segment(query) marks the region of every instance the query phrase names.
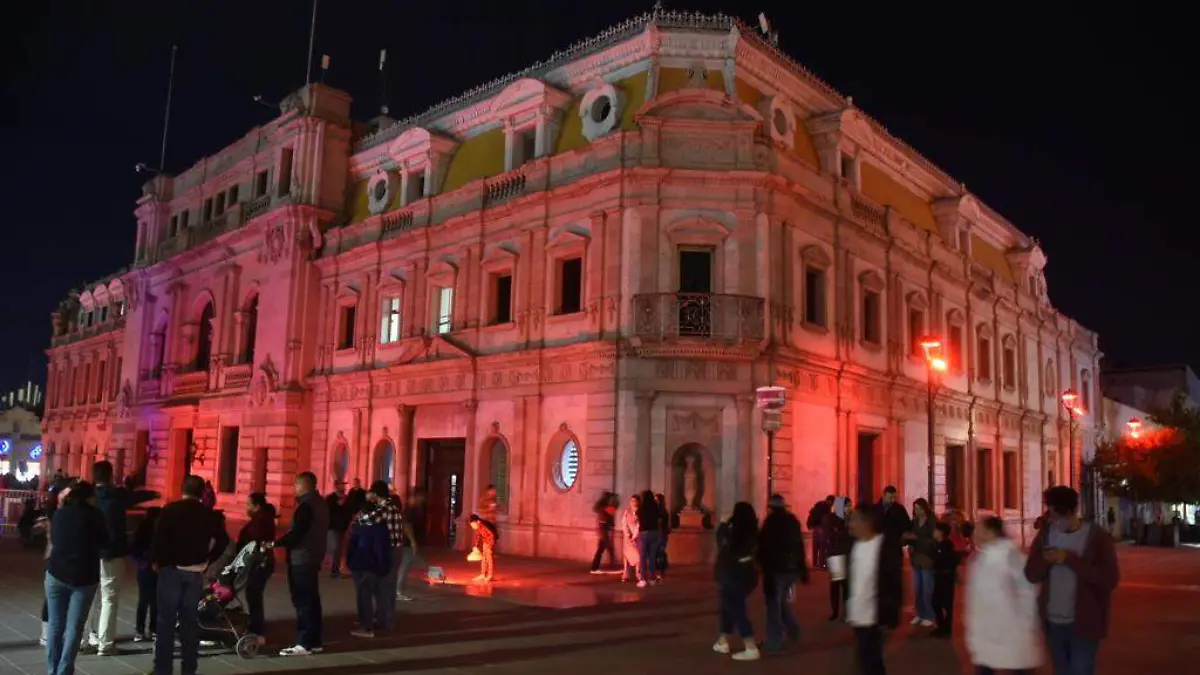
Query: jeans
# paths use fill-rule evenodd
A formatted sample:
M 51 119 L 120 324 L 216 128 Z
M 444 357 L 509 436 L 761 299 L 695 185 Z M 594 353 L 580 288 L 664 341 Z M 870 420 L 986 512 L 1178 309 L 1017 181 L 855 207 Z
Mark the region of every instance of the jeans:
M 376 586 L 375 617 L 375 629 L 390 630 L 394 629 L 396 608 L 399 566 L 402 558 L 402 547 L 391 548 L 391 553 L 387 566 L 387 573 L 381 577 Z
M 267 583 L 274 571 L 274 561 L 269 557 L 264 565 L 250 573 L 244 592 L 247 605 L 248 623 L 247 628 L 248 632 L 260 636 L 265 635 L 264 598 Z
M 198 653 L 200 640 L 198 607 L 203 597 L 204 577 L 203 573 L 182 570 L 176 567 L 166 567 L 159 570 L 157 596 L 158 615 L 154 654 L 154 672 L 158 675 L 171 675 L 173 671 L 172 657 L 174 653 L 176 627 L 178 623 L 181 660 L 181 671 L 183 675 L 195 675 L 198 667 Z
M 883 633 L 881 627 L 877 626 L 855 627 L 854 632 L 856 643 L 857 658 L 860 675 L 886 675 L 886 670 L 883 658 Z
M 114 648 L 116 637 L 119 596 L 124 562 L 123 558 L 100 561 L 100 581 L 98 591 L 88 616 L 88 642 L 97 646 L 102 650 L 110 650 Z
M 330 571 L 333 576 L 340 576 L 343 556 L 343 545 L 346 539 L 345 532 L 339 532 L 332 530 L 327 530 L 327 548 L 330 559 Z
M 48 675 L 73 675 L 75 661 L 84 633 L 84 627 L 89 608 L 96 594 L 97 586 L 75 587 L 62 583 L 47 572 L 43 583 L 47 604 L 48 621 L 46 655 Z
M 657 570 L 657 575 L 660 579 L 665 577 L 669 563 L 667 553 L 669 533 L 661 533 L 656 562 Z
M 295 644 L 310 650 L 323 647 L 322 634 L 323 613 L 319 591 L 319 583 L 320 561 L 310 564 L 289 564 L 287 571 L 288 588 L 297 618 L 297 627 Z
M 1078 637 L 1075 632 L 1074 624 L 1061 624 L 1047 623 L 1045 633 L 1054 675 L 1093 675 L 1095 668 L 1095 663 L 1099 642 Z
M 935 576 L 932 603 L 938 632 L 948 635 L 952 632 L 954 618 L 954 606 L 956 586 L 956 575 L 952 573 L 940 573 Z
M 998 671 L 986 666 L 976 666 L 975 675 L 996 675 Z M 1015 670 L 1011 669 L 1007 671 L 1007 675 L 1033 675 L 1034 671 L 1030 669 L 1019 669 Z
M 591 570 L 596 571 L 600 569 L 603 556 L 607 552 L 608 562 L 610 567 L 615 567 L 615 552 L 613 538 L 613 531 L 610 529 L 600 529 L 598 533 L 597 547 L 592 562 Z
M 922 620 L 934 621 L 935 617 L 932 602 L 934 583 L 934 571 L 931 569 L 913 568 L 913 585 L 914 601 L 916 616 Z
M 139 567 L 137 571 L 138 597 L 135 619 L 135 632 L 141 636 L 156 633 L 158 573 L 148 566 Z M 148 631 L 146 631 L 148 618 Z
M 753 628 L 747 612 L 747 599 L 750 592 L 740 584 L 732 582 L 722 582 L 719 591 L 719 634 L 724 635 L 732 635 L 736 634 L 743 638 L 750 639 L 754 636 Z
M 796 579 L 795 574 L 775 574 L 769 583 L 764 583 L 763 589 L 765 598 L 767 631 L 766 648 L 771 649 L 782 649 L 783 634 L 786 630 L 788 637 L 794 640 L 799 639 L 800 627 L 794 615 L 791 602 L 789 598 Z
M 812 550 L 812 566 L 815 568 L 821 568 L 825 567 L 826 553 L 826 543 L 823 528 L 816 527 L 811 530 Z
M 427 567 L 427 563 L 419 554 L 416 549 L 409 546 L 404 546 L 401 551 L 400 556 L 400 564 L 396 586 L 397 586 L 397 594 L 401 593 L 405 587 L 407 578 L 412 567 L 419 562 L 422 567 Z
M 831 614 L 831 619 L 836 619 L 842 614 L 842 609 L 846 603 L 848 592 L 848 585 L 845 580 L 835 581 L 831 580 L 829 590 L 829 595 Z
M 357 621 L 361 629 L 367 631 L 374 631 L 376 627 L 377 603 L 382 594 L 379 590 L 383 577 L 370 572 L 355 571 L 353 574 L 356 596 Z M 391 601 L 394 602 L 394 595 Z
M 641 532 L 638 537 L 638 547 L 640 559 L 639 568 L 639 574 L 640 580 L 648 582 L 654 580 L 656 572 L 657 554 L 659 546 L 660 533 L 656 530 Z

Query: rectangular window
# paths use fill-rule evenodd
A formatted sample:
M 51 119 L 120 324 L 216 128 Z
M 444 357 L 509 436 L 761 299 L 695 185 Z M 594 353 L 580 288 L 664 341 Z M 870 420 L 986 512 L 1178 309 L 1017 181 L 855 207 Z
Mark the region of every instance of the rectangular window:
M 116 401 L 119 391 L 122 366 L 122 357 L 117 357 L 111 378 L 110 398 Z
M 964 254 L 970 254 L 970 233 L 965 230 L 959 230 L 958 235 L 958 241 L 959 251 Z
M 391 344 L 399 341 L 400 337 L 400 319 L 401 299 L 398 297 L 392 297 L 384 300 L 383 307 L 383 313 L 380 339 L 382 344 Z
M 840 163 L 841 177 L 850 185 L 857 187 L 855 159 L 850 155 L 843 152 L 840 156 Z
M 1004 386 L 1008 389 L 1013 389 L 1016 385 L 1016 369 L 1015 352 L 1013 348 L 1009 347 L 1005 347 L 1003 351 L 1003 366 Z
M 409 174 L 408 189 L 404 203 L 409 204 L 420 199 L 424 196 L 425 178 L 424 170 L 420 170 Z
M 99 323 L 104 324 L 108 319 L 109 314 L 107 306 L 100 307 Z
M 167 235 L 168 238 L 173 238 L 178 231 L 179 214 L 170 217 Z
M 205 200 L 203 204 L 202 219 L 203 224 L 211 221 L 213 214 L 213 199 L 210 197 Z
M 978 379 L 982 381 L 991 381 L 991 355 L 990 338 L 980 336 L 978 340 Z
M 224 213 L 226 202 L 226 194 L 223 192 L 217 195 L 215 199 L 215 215 L 218 217 Z
M 190 211 L 186 210 L 180 213 L 180 230 L 185 230 L 189 228 Z
M 293 156 L 293 150 L 290 148 L 284 148 L 281 153 L 281 157 L 279 173 L 278 190 L 277 195 L 281 197 L 289 195 L 291 191 Z
M 806 266 L 804 277 L 804 322 L 815 326 L 826 327 L 826 270 L 816 267 Z
M 1015 510 L 1019 508 L 1019 500 L 1018 461 L 1017 452 L 1004 452 L 1002 464 L 1003 476 L 1003 505 L 1005 509 Z
M 262 170 L 256 175 L 255 182 L 255 197 L 261 197 L 267 194 L 269 182 L 268 174 L 268 170 Z
M 976 492 L 977 499 L 976 508 L 988 510 L 994 508 L 993 490 L 994 480 L 994 468 L 992 464 L 992 450 L 988 448 L 979 448 L 977 452 L 977 470 L 976 475 L 977 479 Z
M 558 264 L 560 305 L 558 314 L 570 314 L 582 311 L 582 258 L 576 257 L 561 260 Z
M 453 288 L 447 287 L 439 288 L 438 295 L 438 299 L 435 331 L 439 334 L 445 334 L 450 332 L 452 327 L 452 317 L 454 294 Z
M 350 305 L 341 308 L 340 313 L 339 338 L 338 349 L 349 349 L 355 347 L 355 330 L 356 306 Z
M 921 344 L 925 331 L 925 313 L 919 309 L 910 308 L 908 316 L 908 328 L 910 344 L 910 352 L 912 356 L 923 358 L 925 357 L 924 349 Z
M 519 162 L 514 162 L 514 167 L 533 161 L 536 157 L 536 133 L 533 129 L 520 134 L 519 140 L 520 143 L 519 148 L 520 155 Z
M 948 331 L 948 353 L 950 369 L 954 372 L 961 372 L 963 365 L 962 352 L 963 354 L 963 331 L 961 326 L 955 325 L 950 325 Z
M 104 359 L 99 362 L 97 373 L 97 382 L 94 388 L 92 398 L 93 402 L 100 402 L 107 388 L 106 378 L 107 372 L 107 363 Z
M 947 502 L 952 509 L 963 509 L 966 505 L 964 497 L 964 458 L 965 448 L 961 445 L 948 445 L 946 449 L 946 474 L 945 481 Z
M 493 303 L 492 324 L 504 324 L 512 321 L 512 303 L 513 279 L 511 274 L 493 276 L 492 299 Z
M 233 426 L 221 428 L 219 458 L 218 491 L 222 493 L 235 493 L 237 486 L 238 452 L 240 427 Z
M 881 294 L 875 291 L 865 291 L 863 295 L 862 306 L 862 340 L 867 343 L 875 345 L 881 345 Z
M 88 393 L 91 383 L 91 364 L 86 364 L 84 368 L 82 382 L 78 392 L 77 403 L 82 404 L 87 403 Z
M 229 188 L 228 195 L 227 204 L 231 207 L 238 202 L 239 192 L 239 185 L 234 185 Z

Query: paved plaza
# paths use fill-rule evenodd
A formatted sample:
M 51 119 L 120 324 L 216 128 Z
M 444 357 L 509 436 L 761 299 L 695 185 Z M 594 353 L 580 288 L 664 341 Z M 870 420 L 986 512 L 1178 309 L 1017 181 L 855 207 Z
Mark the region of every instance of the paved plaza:
M 273 656 L 279 646 L 289 645 L 293 618 L 281 572 L 275 575 L 268 593 L 270 655 L 245 661 L 227 651 L 209 650 L 202 654 L 200 674 L 255 673 L 322 675 L 402 673 L 486 673 L 524 675 L 579 673 L 677 674 L 700 675 L 731 672 L 853 674 L 851 637 L 845 625 L 827 623 L 827 578 L 819 574 L 797 593 L 797 609 L 806 634 L 786 654 L 766 656 L 759 663 L 736 663 L 710 652 L 715 626 L 715 600 L 709 569 L 674 569 L 667 585 L 642 591 L 620 583 L 617 576 L 589 576 L 580 564 L 499 557 L 498 582 L 490 590 L 458 584 L 474 572 L 457 557 L 441 556 L 452 584 L 416 587 L 414 603 L 400 603 L 400 632 L 368 642 L 348 637 L 353 611 L 351 581 L 322 581 L 328 651 L 318 656 L 286 659 Z M 1123 580 L 1116 596 L 1111 638 L 1102 646 L 1099 673 L 1113 675 L 1193 672 L 1200 650 L 1200 549 L 1139 549 L 1120 547 Z M 38 552 L 18 550 L 12 541 L 0 542 L 0 675 L 40 675 L 46 671 L 43 653 L 37 644 L 41 598 L 41 561 Z M 889 640 L 886 658 L 892 675 L 946 675 L 970 672 L 961 640 L 947 642 L 927 637 L 905 626 Z M 149 649 L 131 642 L 120 643 L 128 653 L 113 657 L 81 656 L 76 667 L 80 675 L 125 675 L 150 671 Z M 121 634 L 132 636 L 136 589 L 131 579 L 125 586 L 120 613 Z M 751 612 L 761 640 L 763 628 L 761 598 L 756 592 Z

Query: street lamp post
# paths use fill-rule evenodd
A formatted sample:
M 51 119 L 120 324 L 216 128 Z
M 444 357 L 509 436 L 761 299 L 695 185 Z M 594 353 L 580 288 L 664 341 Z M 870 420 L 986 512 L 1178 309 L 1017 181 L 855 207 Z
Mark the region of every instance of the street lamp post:
M 936 380 L 946 369 L 947 365 L 942 353 L 942 344 L 939 338 L 931 336 L 922 337 L 919 344 L 924 351 L 927 368 L 927 429 L 928 435 L 927 442 L 927 499 L 931 508 L 936 511 L 935 492 L 935 406 L 937 386 Z
M 1083 412 L 1076 404 L 1080 395 L 1075 390 L 1067 389 L 1061 395 L 1062 404 L 1067 413 L 1069 442 L 1068 451 L 1069 466 L 1068 485 L 1072 482 L 1079 483 L 1076 479 L 1075 432 L 1076 420 Z
M 785 404 L 786 398 L 786 388 L 773 386 L 759 387 L 756 391 L 756 405 L 762 409 L 762 428 L 767 437 L 766 470 L 767 500 L 774 494 L 774 445 L 775 435 L 781 426 L 781 411 Z

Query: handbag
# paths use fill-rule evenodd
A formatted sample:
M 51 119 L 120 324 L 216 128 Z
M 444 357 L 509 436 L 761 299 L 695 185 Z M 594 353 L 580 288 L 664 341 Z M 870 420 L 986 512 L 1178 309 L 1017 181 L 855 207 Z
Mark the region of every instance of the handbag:
M 483 558 L 480 549 L 474 546 L 467 556 L 467 562 L 477 562 L 482 561 Z

